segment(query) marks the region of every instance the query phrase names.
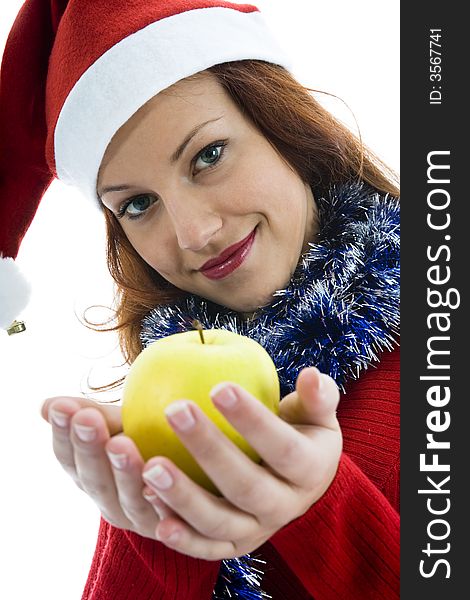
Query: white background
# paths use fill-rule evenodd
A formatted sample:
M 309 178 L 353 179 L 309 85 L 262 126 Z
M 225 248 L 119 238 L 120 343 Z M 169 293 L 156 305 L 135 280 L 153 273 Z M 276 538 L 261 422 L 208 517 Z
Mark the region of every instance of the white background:
M 112 290 L 104 259 L 104 229 L 99 213 L 78 195 L 58 182 L 54 182 L 44 198 L 19 254 L 18 263 L 31 281 L 34 290 L 30 304 L 22 316 L 27 324 L 27 332 L 11 337 L 0 331 L 0 393 L 2 428 L 0 437 L 2 493 L 0 503 L 1 535 L 2 599 L 79 600 L 87 575 L 96 539 L 99 513 L 90 500 L 70 481 L 53 456 L 50 440 L 50 428 L 38 415 L 44 398 L 57 395 L 78 395 L 86 392 L 86 380 L 91 373 L 94 383 L 105 383 L 114 373 L 112 367 L 120 362 L 113 335 L 89 332 L 75 317 L 91 304 L 111 304 Z M 323 100 L 326 106 L 357 132 L 356 118 L 364 141 L 395 170 L 399 170 L 399 0 L 333 0 L 329 2 L 298 0 L 289 3 L 261 0 L 257 3 L 295 61 L 294 75 L 305 85 L 334 94 L 344 101 Z M 18 0 L 2 0 L 0 7 L 0 51 L 21 4 Z

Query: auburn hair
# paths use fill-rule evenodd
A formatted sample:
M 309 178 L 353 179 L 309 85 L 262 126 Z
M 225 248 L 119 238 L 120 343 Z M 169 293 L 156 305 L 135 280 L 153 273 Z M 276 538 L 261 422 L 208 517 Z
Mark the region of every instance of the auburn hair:
M 331 184 L 362 180 L 381 192 L 398 196 L 397 179 L 395 174 L 363 145 L 361 141 L 314 99 L 311 89 L 302 86 L 285 68 L 258 60 L 246 60 L 219 64 L 208 69 L 228 93 L 245 116 L 249 118 L 300 177 L 312 187 L 314 197 L 323 193 Z M 112 320 L 100 326 L 100 330 L 117 330 L 123 356 L 128 363 L 132 363 L 142 349 L 140 338 L 141 321 L 150 310 L 160 304 L 173 302 L 187 295 L 165 280 L 146 263 L 133 248 L 112 212 L 104 206 L 107 232 L 107 257 L 108 267 L 116 285 L 115 305 Z M 120 382 L 104 387 L 111 388 Z

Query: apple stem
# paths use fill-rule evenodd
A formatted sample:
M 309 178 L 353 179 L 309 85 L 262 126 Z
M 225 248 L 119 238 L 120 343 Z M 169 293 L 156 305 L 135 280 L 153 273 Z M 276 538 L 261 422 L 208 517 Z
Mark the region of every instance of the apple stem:
M 203 327 L 201 323 L 197 320 L 195 318 L 192 323 L 193 327 L 198 330 L 202 345 L 203 344 L 205 344 L 205 342 L 203 334 Z

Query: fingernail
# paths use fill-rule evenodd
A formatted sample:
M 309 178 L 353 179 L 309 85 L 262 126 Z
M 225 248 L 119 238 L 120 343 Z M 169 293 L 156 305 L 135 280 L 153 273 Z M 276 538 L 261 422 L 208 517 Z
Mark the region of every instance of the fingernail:
M 157 539 L 165 543 L 174 543 L 178 540 L 180 536 L 180 532 L 179 531 L 175 531 L 169 535 L 165 536 L 163 535 L 162 537 L 161 533 L 158 528 L 156 532 Z
M 153 502 L 158 499 L 158 496 L 152 492 L 144 491 L 143 494 L 143 496 L 147 501 L 152 502 Z
M 317 381 L 317 391 L 318 393 L 322 392 L 323 384 L 322 378 L 323 379 L 321 371 L 315 366 L 310 366 L 309 368 L 316 371 Z
M 159 489 L 164 490 L 169 489 L 173 484 L 173 479 L 169 472 L 161 465 L 157 465 L 143 473 L 143 477 L 153 486 Z
M 172 533 L 164 540 L 168 543 L 176 543 L 180 537 L 180 532 L 178 531 L 176 531 Z
M 67 426 L 69 422 L 69 416 L 62 412 L 55 409 L 51 409 L 49 412 L 49 415 L 54 424 L 59 427 L 63 428 L 67 427 Z
M 232 386 L 222 383 L 216 385 L 210 392 L 211 397 L 215 403 L 225 408 L 233 408 L 238 401 L 238 398 Z
M 128 456 L 124 453 L 120 454 L 109 452 L 107 452 L 109 459 L 113 466 L 114 467 L 119 470 L 123 470 L 127 465 L 128 461 Z
M 162 510 L 163 502 L 159 496 L 149 490 L 143 490 L 143 497 L 150 503 L 151 503 L 153 508 L 157 514 L 160 520 L 163 520 L 165 517 L 164 511 Z
M 186 431 L 192 428 L 196 422 L 194 418 L 187 402 L 183 401 L 177 401 L 169 405 L 165 410 L 166 417 L 169 417 L 171 423 L 178 429 L 182 431 Z
M 85 442 L 89 442 L 95 439 L 96 435 L 96 431 L 94 427 L 74 424 L 74 431 L 77 436 L 81 441 Z

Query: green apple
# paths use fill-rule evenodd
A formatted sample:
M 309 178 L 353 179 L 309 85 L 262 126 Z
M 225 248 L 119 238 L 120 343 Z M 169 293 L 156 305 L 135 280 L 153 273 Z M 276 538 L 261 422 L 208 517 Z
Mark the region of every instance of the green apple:
M 217 493 L 217 489 L 180 441 L 169 424 L 164 414 L 164 409 L 175 400 L 187 399 L 196 402 L 202 410 L 222 431 L 231 440 L 254 461 L 259 462 L 260 457 L 246 441 L 214 406 L 209 395 L 210 391 L 218 382 L 229 381 L 239 384 L 277 415 L 279 411 L 280 388 L 276 369 L 272 360 L 262 346 L 250 338 L 226 330 L 211 329 L 175 334 L 152 343 L 143 350 L 132 365 L 125 380 L 122 403 L 122 419 L 124 433 L 133 439 L 145 461 L 154 456 L 166 456 L 196 482 L 210 491 Z

